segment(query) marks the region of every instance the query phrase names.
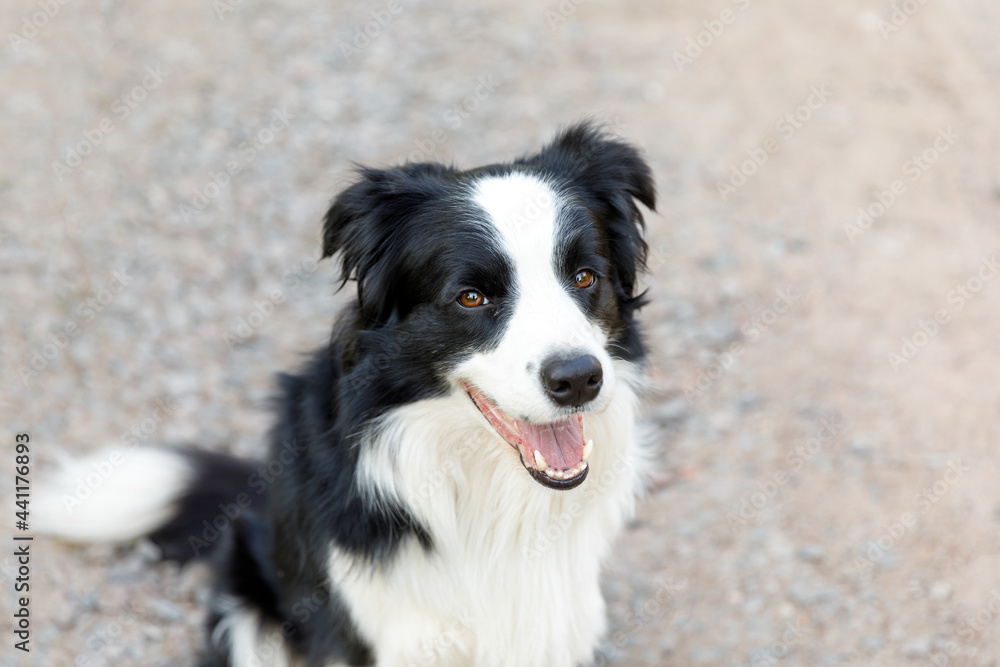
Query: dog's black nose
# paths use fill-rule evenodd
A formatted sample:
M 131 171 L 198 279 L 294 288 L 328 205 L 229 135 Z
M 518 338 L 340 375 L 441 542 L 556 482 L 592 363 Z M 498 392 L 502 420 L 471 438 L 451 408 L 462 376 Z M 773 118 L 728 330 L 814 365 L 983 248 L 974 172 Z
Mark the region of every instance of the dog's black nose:
M 541 372 L 543 386 L 551 398 L 559 405 L 578 407 L 596 398 L 600 391 L 603 379 L 603 369 L 598 359 L 591 355 L 584 355 L 566 359 L 553 359 L 543 364 Z

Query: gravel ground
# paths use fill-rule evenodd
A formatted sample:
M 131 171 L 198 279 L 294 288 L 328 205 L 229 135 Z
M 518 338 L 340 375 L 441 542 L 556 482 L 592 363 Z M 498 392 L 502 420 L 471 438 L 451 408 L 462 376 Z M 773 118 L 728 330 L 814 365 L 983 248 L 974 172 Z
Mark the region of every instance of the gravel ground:
M 6 39 L 0 55 L 0 219 L 2 407 L 7 452 L 17 432 L 31 433 L 36 472 L 63 456 L 131 442 L 181 442 L 248 455 L 260 453 L 272 376 L 326 339 L 338 296 L 331 264 L 317 263 L 319 222 L 328 201 L 348 179 L 352 161 L 378 165 L 427 157 L 472 166 L 533 150 L 562 124 L 591 115 L 645 148 L 659 180 L 660 212 L 649 219 L 651 303 L 644 314 L 652 353 L 649 419 L 662 446 L 656 484 L 615 553 L 605 581 L 612 627 L 598 665 L 910 665 L 995 666 L 1000 658 L 1000 471 L 996 450 L 1000 401 L 1000 288 L 992 262 L 1000 246 L 999 5 L 985 1 L 796 3 L 791 1 L 451 3 L 409 1 L 316 4 L 293 0 L 152 1 L 137 3 L 11 0 L 0 11 Z M 205 571 L 157 563 L 149 545 L 70 547 L 39 539 L 32 564 L 32 653 L 11 649 L 12 556 L 0 557 L 3 584 L 0 662 L 13 665 L 182 665 L 200 641 Z M 12 506 L 14 461 L 0 459 L 2 497 Z

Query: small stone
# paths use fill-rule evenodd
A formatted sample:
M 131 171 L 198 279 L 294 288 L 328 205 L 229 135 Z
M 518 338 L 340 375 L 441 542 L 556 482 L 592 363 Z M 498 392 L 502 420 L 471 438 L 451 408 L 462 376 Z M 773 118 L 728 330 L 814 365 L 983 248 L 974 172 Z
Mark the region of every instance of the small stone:
M 172 622 L 180 620 L 185 616 L 184 612 L 181 607 L 165 599 L 153 599 L 149 601 L 149 605 L 153 612 L 161 619 L 168 622 Z
M 862 637 L 859 643 L 861 649 L 869 653 L 875 653 L 881 650 L 885 644 L 885 638 L 880 635 L 867 635 Z
M 194 600 L 196 604 L 203 607 L 208 605 L 212 598 L 212 590 L 206 586 L 205 588 L 201 588 L 195 591 Z
M 716 272 L 733 268 L 737 263 L 736 256 L 730 251 L 725 250 L 701 258 L 698 262 L 702 269 L 712 272 Z
M 740 336 L 739 330 L 734 327 L 728 320 L 714 320 L 706 324 L 702 333 L 702 338 L 711 343 L 718 344 L 722 344 L 737 340 Z
M 931 599 L 942 601 L 950 599 L 953 589 L 951 583 L 940 581 L 931 585 L 930 594 Z
M 649 81 L 642 87 L 642 96 L 644 100 L 653 102 L 662 100 L 665 95 L 665 89 L 663 85 L 657 81 Z
M 753 409 L 759 402 L 759 396 L 755 394 L 739 394 L 732 402 L 733 410 L 739 414 L 745 414 Z
M 212 577 L 211 569 L 203 562 L 195 561 L 186 565 L 180 572 L 178 587 L 178 597 L 185 600 L 199 599 L 199 595 L 211 591 Z
M 661 636 L 658 642 L 658 646 L 663 656 L 672 654 L 676 649 L 678 641 L 677 636 L 668 633 Z
M 904 643 L 901 650 L 904 656 L 914 658 L 922 657 L 928 654 L 930 650 L 930 640 L 926 637 L 917 637 L 911 639 Z
M 867 458 L 871 457 L 875 450 L 875 446 L 872 441 L 864 438 L 854 438 L 849 441 L 848 447 L 852 454 L 863 458 Z
M 789 588 L 788 595 L 791 600 L 800 606 L 809 606 L 830 601 L 838 597 L 840 593 L 839 589 L 835 587 L 817 587 L 801 584 L 794 584 Z
M 683 396 L 679 396 L 663 403 L 650 414 L 650 418 L 662 426 L 665 426 L 680 422 L 687 418 L 690 412 L 690 405 L 687 399 Z
M 690 654 L 692 662 L 711 664 L 717 666 L 727 653 L 723 647 L 717 646 L 715 647 L 697 647 L 691 650 Z
M 825 549 L 822 545 L 816 544 L 807 544 L 809 545 L 804 545 L 797 550 L 796 557 L 801 560 L 807 562 L 816 562 L 822 560 L 825 554 Z
M 890 548 L 883 551 L 883 557 L 876 563 L 881 570 L 889 570 L 895 568 L 899 562 L 899 557 L 896 551 Z
M 133 552 L 140 560 L 146 563 L 150 563 L 158 561 L 162 558 L 162 549 L 148 539 L 142 539 L 136 542 Z

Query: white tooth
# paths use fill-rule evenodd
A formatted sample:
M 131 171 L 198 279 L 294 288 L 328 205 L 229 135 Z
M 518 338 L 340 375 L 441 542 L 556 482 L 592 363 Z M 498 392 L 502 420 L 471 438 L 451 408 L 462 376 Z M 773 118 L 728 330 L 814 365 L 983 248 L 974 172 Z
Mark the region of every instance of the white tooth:
M 583 450 L 582 458 L 583 462 L 587 462 L 589 459 L 593 449 L 593 440 L 588 440 Z
M 548 469 L 547 463 L 542 455 L 539 450 L 535 450 L 534 454 L 536 465 L 539 470 L 544 472 Z

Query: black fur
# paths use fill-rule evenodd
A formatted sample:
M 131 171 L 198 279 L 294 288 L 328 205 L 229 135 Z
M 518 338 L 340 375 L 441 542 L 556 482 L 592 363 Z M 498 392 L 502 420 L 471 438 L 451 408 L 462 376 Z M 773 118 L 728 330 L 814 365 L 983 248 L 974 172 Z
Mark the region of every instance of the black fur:
M 249 461 L 241 461 L 225 455 L 197 450 L 185 450 L 183 454 L 197 473 L 189 486 L 189 490 L 176 508 L 173 519 L 150 535 L 150 539 L 159 546 L 165 558 L 183 563 L 210 552 L 215 542 L 231 523 L 232 516 L 243 512 L 243 507 L 230 508 L 240 494 L 258 497 L 249 486 L 251 478 L 260 463 Z M 263 509 L 265 496 L 256 500 L 258 511 Z
M 474 352 L 496 346 L 511 312 L 512 275 L 509 261 L 490 237 L 484 214 L 469 198 L 473 180 L 484 175 L 523 171 L 539 174 L 576 205 L 568 217 L 559 261 L 568 281 L 580 265 L 591 266 L 612 278 L 580 297 L 584 307 L 605 319 L 615 357 L 638 361 L 644 352 L 632 315 L 642 302 L 634 289 L 648 249 L 641 235 L 643 219 L 635 201 L 653 209 L 655 197 L 651 173 L 635 149 L 585 124 L 568 129 L 536 156 L 465 172 L 434 164 L 410 164 L 394 169 L 360 169 L 359 180 L 336 198 L 326 216 L 323 232 L 323 255 L 340 254 L 342 281 L 357 280 L 357 301 L 345 311 L 334 328 L 329 347 L 315 354 L 298 374 L 281 376 L 269 460 L 264 464 L 246 464 L 206 454 L 192 454 L 201 473 L 175 519 L 155 535 L 169 557 L 183 561 L 195 555 L 191 539 L 242 492 L 253 500 L 210 547 L 220 570 L 220 591 L 256 608 L 282 632 L 310 666 L 341 658 L 353 665 L 371 664 L 374 656 L 351 623 L 336 592 L 326 583 L 330 544 L 375 562 L 389 562 L 403 540 L 415 540 L 425 549 L 434 550 L 434 535 L 403 508 L 383 498 L 376 509 L 362 500 L 355 485 L 359 436 L 391 408 L 446 392 L 445 373 Z M 456 306 L 455 297 L 472 286 L 489 296 L 491 305 L 471 310 Z M 225 664 L 226 655 L 206 655 L 206 664 Z

